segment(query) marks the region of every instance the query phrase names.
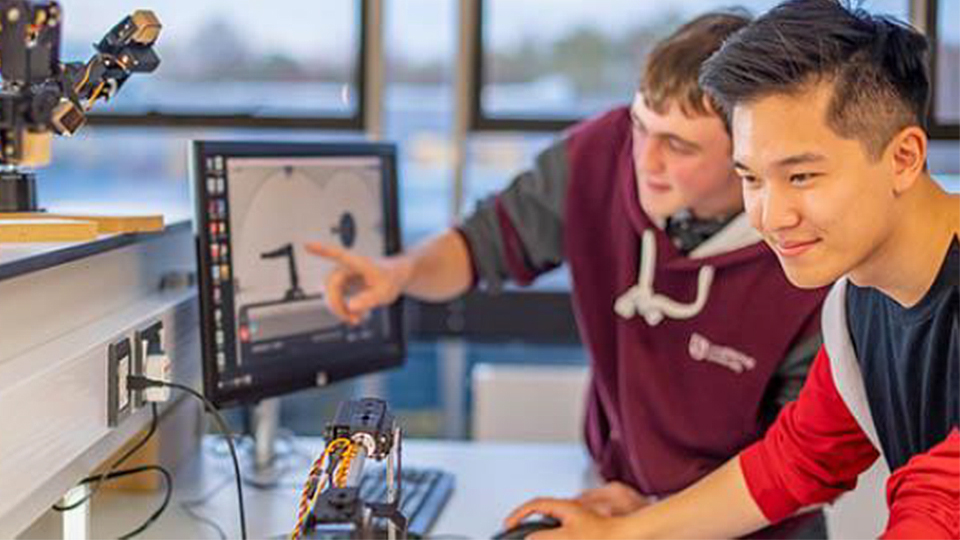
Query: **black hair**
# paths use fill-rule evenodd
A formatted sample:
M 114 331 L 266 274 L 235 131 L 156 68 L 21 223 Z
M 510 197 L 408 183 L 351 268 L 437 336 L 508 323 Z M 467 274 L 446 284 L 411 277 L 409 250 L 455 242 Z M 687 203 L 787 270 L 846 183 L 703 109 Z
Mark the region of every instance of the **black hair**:
M 788 0 L 772 9 L 729 38 L 720 49 L 704 63 L 699 77 L 700 84 L 729 116 L 735 106 L 776 94 L 799 93 L 821 82 L 831 83 L 833 94 L 827 112 L 827 124 L 841 137 L 859 139 L 873 158 L 878 158 L 895 134 L 911 125 L 925 127 L 930 97 L 927 39 L 915 29 L 891 17 L 871 15 L 861 8 L 836 0 Z

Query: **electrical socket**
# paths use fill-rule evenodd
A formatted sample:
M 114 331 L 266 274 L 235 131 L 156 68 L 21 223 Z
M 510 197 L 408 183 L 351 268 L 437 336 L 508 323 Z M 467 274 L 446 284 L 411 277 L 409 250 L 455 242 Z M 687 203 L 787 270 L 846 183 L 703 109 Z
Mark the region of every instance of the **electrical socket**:
M 148 366 L 147 358 L 153 356 L 156 362 L 158 356 L 165 356 L 165 332 L 162 320 L 158 320 L 136 331 L 134 340 L 135 352 L 134 374 L 156 379 L 163 379 L 169 373 L 169 363 L 161 363 L 159 367 L 166 367 L 161 373 L 148 373 L 150 368 L 156 369 L 158 365 Z M 147 401 L 166 401 L 165 395 L 169 396 L 169 389 L 162 389 L 150 388 L 134 392 L 134 404 L 137 409 L 144 406 Z
M 127 383 L 127 377 L 132 373 L 134 357 L 130 339 L 125 336 L 110 344 L 108 348 L 108 379 L 107 383 L 108 389 L 108 427 L 115 427 L 132 413 L 133 405 Z

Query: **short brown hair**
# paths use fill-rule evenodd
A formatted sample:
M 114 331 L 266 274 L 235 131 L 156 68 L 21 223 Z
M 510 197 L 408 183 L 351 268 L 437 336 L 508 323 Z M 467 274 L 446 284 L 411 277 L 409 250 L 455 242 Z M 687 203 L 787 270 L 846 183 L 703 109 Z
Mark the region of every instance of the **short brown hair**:
M 708 109 L 704 99 L 710 99 L 701 89 L 698 79 L 702 63 L 721 47 L 727 38 L 751 22 L 751 17 L 746 10 L 733 9 L 706 13 L 685 24 L 668 37 L 657 43 L 647 59 L 640 85 L 645 105 L 659 114 L 665 114 L 671 104 L 677 104 L 686 116 L 707 115 L 721 111 L 712 101 L 713 111 Z

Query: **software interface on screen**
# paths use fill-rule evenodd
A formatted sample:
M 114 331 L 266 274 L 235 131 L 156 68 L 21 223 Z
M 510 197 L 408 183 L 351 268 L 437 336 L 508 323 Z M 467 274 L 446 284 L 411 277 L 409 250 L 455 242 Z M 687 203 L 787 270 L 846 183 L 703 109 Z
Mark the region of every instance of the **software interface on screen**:
M 206 360 L 205 384 L 207 392 L 226 400 L 265 395 L 318 384 L 383 367 L 396 350 L 399 333 L 396 309 L 377 309 L 358 326 L 344 325 L 326 306 L 324 284 L 335 264 L 306 251 L 306 243 L 321 242 L 375 258 L 395 250 L 395 234 L 387 234 L 395 222 L 387 164 L 383 155 L 331 155 L 309 156 L 231 155 L 207 150 L 203 159 L 203 220 L 201 264 L 206 273 L 204 316 L 211 318 L 205 345 L 212 358 Z

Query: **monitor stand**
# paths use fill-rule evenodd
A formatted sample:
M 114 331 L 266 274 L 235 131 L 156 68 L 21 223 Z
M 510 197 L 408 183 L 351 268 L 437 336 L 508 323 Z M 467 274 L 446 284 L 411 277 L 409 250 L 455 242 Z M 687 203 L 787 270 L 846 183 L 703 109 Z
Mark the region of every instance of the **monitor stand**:
M 271 398 L 260 401 L 254 408 L 252 420 L 253 446 L 252 465 L 245 475 L 254 486 L 272 487 L 280 481 L 284 471 L 277 458 L 276 449 L 277 435 L 280 418 L 280 398 Z

